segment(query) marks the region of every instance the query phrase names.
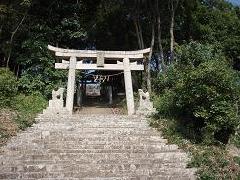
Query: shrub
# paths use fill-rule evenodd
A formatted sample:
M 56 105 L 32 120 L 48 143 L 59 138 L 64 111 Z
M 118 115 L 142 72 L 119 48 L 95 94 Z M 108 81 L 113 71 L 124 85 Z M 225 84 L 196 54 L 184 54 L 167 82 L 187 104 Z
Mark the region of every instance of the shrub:
M 16 119 L 16 121 L 21 129 L 23 129 L 31 125 L 34 121 L 36 114 L 43 110 L 46 106 L 47 104 L 47 100 L 39 93 L 35 94 L 29 95 L 28 96 L 21 94 L 20 94 L 14 98 L 14 100 L 15 104 L 13 108 L 18 112 L 18 116 Z
M 184 79 L 183 83 L 177 85 L 176 92 L 177 96 L 176 103 L 177 108 L 185 116 L 191 117 L 195 121 L 199 121 L 194 124 L 200 125 L 201 130 L 205 137 L 205 141 L 213 141 L 213 137 L 225 143 L 229 140 L 229 135 L 233 133 L 238 124 L 237 104 L 239 96 L 239 90 L 237 82 L 236 75 L 224 62 L 212 61 L 214 62 L 206 62 L 202 64 L 197 68 L 186 75 Z M 224 136 L 227 139 L 223 139 Z
M 240 160 L 238 156 L 233 158 L 225 148 L 224 146 L 220 146 L 199 144 L 195 144 L 185 139 L 182 135 L 177 129 L 179 129 L 179 123 L 176 119 L 166 120 L 167 119 L 152 118 L 150 122 L 151 126 L 156 128 L 161 131 L 163 136 L 169 140 L 167 142 L 177 144 L 181 148 L 186 151 L 190 152 L 191 156 L 191 161 L 189 161 L 188 167 L 192 167 L 197 168 L 196 174 L 198 177 L 198 179 L 207 180 L 224 180 L 228 179 L 235 180 L 239 179 L 240 171 Z
M 177 63 L 164 74 L 159 77 L 156 86 L 155 84 L 155 89 L 161 89 L 160 99 L 166 102 L 157 103 L 157 109 L 160 109 L 160 113 L 179 117 L 186 126 L 190 126 L 195 129 L 195 133 L 201 135 L 202 139 L 200 139 L 206 143 L 212 143 L 216 140 L 220 141 L 223 143 L 227 143 L 230 136 L 236 129 L 239 124 L 238 118 L 239 84 L 240 80 L 238 74 L 228 65 L 221 52 L 218 52 L 213 46 L 207 45 L 203 45 L 196 43 L 191 43 L 187 45 L 183 45 L 178 53 Z
M 28 39 L 22 43 L 22 49 L 25 53 L 21 54 L 17 57 L 17 61 L 21 64 L 23 68 L 22 71 L 21 76 L 19 79 L 19 91 L 25 94 L 31 94 L 37 91 L 44 95 L 46 97 L 50 97 L 52 90 L 56 87 L 61 87 L 66 83 L 64 83 L 67 79 L 67 71 L 57 70 L 54 67 L 55 57 L 47 50 L 47 42 L 37 39 Z
M 0 106 L 10 106 L 12 99 L 17 93 L 18 84 L 16 78 L 13 73 L 9 70 L 5 68 L 0 68 Z

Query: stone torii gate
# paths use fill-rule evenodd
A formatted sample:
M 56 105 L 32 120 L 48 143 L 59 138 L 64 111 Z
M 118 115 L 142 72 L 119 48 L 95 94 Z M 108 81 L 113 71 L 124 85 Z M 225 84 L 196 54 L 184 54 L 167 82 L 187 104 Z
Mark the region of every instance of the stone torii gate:
M 133 51 L 109 51 L 87 50 L 78 50 L 58 48 L 50 45 L 48 45 L 48 49 L 54 52 L 57 57 L 63 58 L 62 63 L 55 63 L 55 69 L 69 69 L 68 77 L 67 90 L 66 104 L 66 108 L 71 114 L 73 110 L 74 95 L 75 79 L 75 69 L 82 70 L 107 70 L 120 71 L 124 71 L 125 91 L 128 111 L 128 115 L 131 115 L 135 113 L 134 100 L 132 82 L 131 71 L 140 71 L 144 70 L 143 60 L 146 55 L 150 52 L 150 48 L 141 50 Z M 84 58 L 89 58 L 93 59 L 93 63 L 89 64 L 83 62 Z M 112 64 L 104 63 L 108 61 Z

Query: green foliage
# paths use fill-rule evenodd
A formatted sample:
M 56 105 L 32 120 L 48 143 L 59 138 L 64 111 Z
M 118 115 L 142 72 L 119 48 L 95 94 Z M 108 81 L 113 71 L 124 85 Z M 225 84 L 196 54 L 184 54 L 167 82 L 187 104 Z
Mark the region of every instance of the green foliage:
M 234 67 L 239 70 L 240 69 L 238 57 L 240 52 L 239 44 L 240 40 L 240 22 L 239 18 L 237 14 L 237 9 L 233 8 L 233 6 L 223 0 L 217 1 L 208 0 L 198 4 L 195 10 L 192 14 L 193 34 L 194 39 L 206 43 L 218 43 L 220 44 L 219 48 L 223 49 L 224 53 L 234 63 Z
M 30 126 L 34 123 L 34 119 L 37 113 L 38 113 L 43 110 L 46 106 L 47 105 L 47 101 L 41 94 L 37 93 L 35 93 L 35 94 L 27 96 L 22 94 L 19 95 L 14 98 L 14 102 L 13 109 L 17 111 L 18 112 L 18 116 L 16 119 L 17 124 L 19 125 L 20 129 L 23 129 Z
M 43 41 L 39 40 L 27 40 L 23 43 L 22 47 L 25 53 L 20 55 L 17 59 L 21 64 L 25 66 L 25 68 L 19 80 L 19 90 L 25 93 L 29 94 L 33 93 L 37 91 L 42 93 L 45 97 L 49 97 L 51 95 L 51 91 L 56 87 L 64 86 L 64 83 L 67 77 L 65 72 L 63 71 L 55 70 L 54 65 L 55 60 L 50 53 L 47 48 L 47 44 Z
M 20 5 L 29 7 L 30 5 L 31 7 L 32 0 L 22 0 L 22 3 L 21 1 Z
M 159 117 L 156 117 L 151 120 L 150 125 L 153 127 L 158 128 L 159 131 L 163 132 L 163 136 L 168 139 L 168 143 L 173 143 L 179 145 L 183 149 L 191 153 L 192 158 L 187 167 L 195 167 L 198 169 L 197 174 L 199 179 L 206 180 L 215 180 L 238 179 L 240 174 L 239 157 L 234 158 L 230 156 L 226 150 L 222 147 L 211 145 L 202 145 L 204 144 L 198 145 L 194 144 L 187 140 L 185 138 L 179 130 L 179 121 L 172 119 L 159 119 Z
M 31 0 L 16 0 L 11 2 L 5 1 L 1 2 L 0 7 L 0 22 L 1 26 L 0 31 L 0 58 L 2 55 L 6 58 L 10 57 L 11 59 L 11 55 L 15 56 L 16 55 L 14 49 L 17 48 L 19 43 L 16 43 L 17 39 L 19 39 L 19 36 L 24 36 L 24 35 L 28 28 L 24 23 L 26 20 L 28 11 L 31 6 L 32 2 Z M 13 58 L 11 63 L 16 63 L 15 58 L 14 60 Z
M 175 92 L 170 90 L 166 90 L 162 92 L 165 92 L 160 96 L 155 96 L 154 99 L 154 105 L 156 108 L 158 112 L 161 116 L 165 116 L 169 117 L 175 114 L 171 113 L 175 111 L 175 107 L 174 104 L 175 98 L 173 97 L 176 97 Z
M 0 111 L 0 146 L 6 143 L 7 139 L 15 135 L 19 129 L 23 130 L 28 127 L 32 125 L 37 114 L 41 112 L 46 106 L 47 105 L 47 101 L 41 94 L 37 93 L 30 95 L 27 96 L 22 94 L 15 95 L 11 100 L 10 105 L 8 105 L 8 107 L 1 108 Z
M 32 91 L 32 95 L 28 95 L 28 96 L 21 94 L 17 93 L 18 87 L 18 82 L 14 74 L 9 70 L 5 68 L 0 68 L 0 106 L 2 110 L 3 115 L 10 114 L 8 113 L 4 113 L 4 108 L 6 108 L 15 113 L 9 113 L 11 114 L 16 114 L 16 118 L 15 115 L 14 116 L 15 121 L 14 123 L 10 117 L 6 118 L 6 123 L 3 117 L 2 122 L 0 125 L 0 145 L 2 141 L 3 140 L 11 135 L 14 135 L 18 128 L 23 129 L 32 125 L 34 121 L 34 119 L 37 113 L 38 113 L 45 108 L 47 104 L 47 100 L 39 93 L 33 93 Z M 13 125 L 13 128 L 8 128 Z M 15 125 L 17 122 L 17 126 Z
M 237 112 L 239 97 L 239 84 L 240 80 L 238 74 L 233 70 L 229 66 L 222 55 L 213 46 L 207 45 L 202 45 L 194 42 L 183 46 L 178 50 L 177 62 L 173 67 L 169 69 L 167 73 L 161 75 L 155 85 L 156 93 L 160 89 L 159 96 L 160 103 L 157 103 L 157 108 L 162 115 L 172 115 L 176 117 L 181 117 L 187 127 L 191 127 L 195 129 L 195 133 L 201 135 L 201 140 L 207 143 L 213 143 L 215 139 L 227 144 L 230 134 L 234 133 L 239 124 L 238 120 L 239 116 Z
M 71 40 L 78 38 L 82 38 L 82 39 L 86 38 L 87 35 L 83 28 L 82 28 L 80 23 L 79 22 L 78 17 L 74 16 L 76 17 L 70 18 L 64 18 L 61 22 L 61 28 L 65 31 L 61 32 L 64 33 L 61 35 L 65 38 L 69 38 Z
M 16 95 L 18 87 L 18 84 L 16 78 L 13 73 L 9 70 L 5 68 L 0 68 L 0 106 L 9 106 L 11 104 L 12 98 Z
M 194 156 L 190 166 L 196 167 L 201 169 L 197 172 L 200 174 L 200 179 L 206 180 L 211 179 L 217 179 L 215 180 L 222 179 L 236 179 L 238 176 L 240 172 L 239 171 L 239 166 L 236 164 L 231 156 L 229 156 L 227 151 L 218 147 L 214 147 L 199 146 L 199 151 L 195 151 L 191 154 Z
M 237 148 L 240 148 L 240 134 L 239 129 L 238 129 L 234 136 L 232 136 L 230 140 L 231 144 L 235 145 Z
M 240 157 L 234 157 L 234 161 L 239 165 L 240 165 Z

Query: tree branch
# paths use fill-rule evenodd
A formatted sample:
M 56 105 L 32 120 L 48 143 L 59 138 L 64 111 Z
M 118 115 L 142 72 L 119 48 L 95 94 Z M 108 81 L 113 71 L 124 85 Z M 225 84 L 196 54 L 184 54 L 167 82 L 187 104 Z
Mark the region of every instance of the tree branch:
M 9 66 L 9 62 L 11 57 L 12 50 L 12 47 L 13 39 L 15 35 L 19 29 L 20 27 L 23 23 L 27 15 L 27 11 L 26 11 L 23 17 L 19 23 L 16 27 L 12 33 L 11 31 L 10 44 L 10 49 L 8 54 L 6 68 L 10 67 Z

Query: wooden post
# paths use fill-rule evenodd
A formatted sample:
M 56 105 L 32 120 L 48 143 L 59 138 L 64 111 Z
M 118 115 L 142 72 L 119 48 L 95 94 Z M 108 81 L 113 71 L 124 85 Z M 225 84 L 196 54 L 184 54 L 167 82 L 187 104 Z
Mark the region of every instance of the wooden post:
M 70 57 L 69 70 L 68 76 L 67 93 L 66 104 L 66 108 L 69 112 L 71 115 L 73 111 L 74 96 L 75 80 L 76 61 L 76 57 Z
M 125 85 L 125 89 L 127 104 L 128 111 L 128 115 L 133 115 L 135 113 L 134 102 L 133 89 L 132 84 L 132 80 L 130 67 L 130 63 L 129 58 L 125 58 L 123 59 L 124 67 L 124 77 Z

